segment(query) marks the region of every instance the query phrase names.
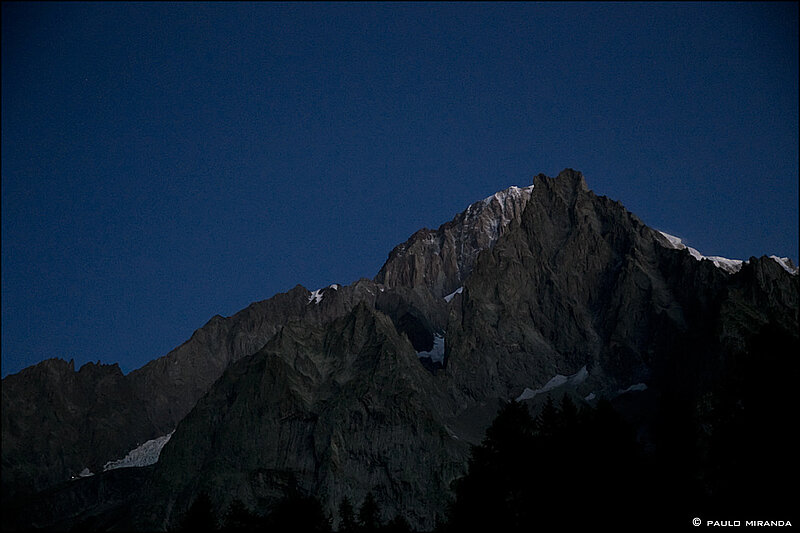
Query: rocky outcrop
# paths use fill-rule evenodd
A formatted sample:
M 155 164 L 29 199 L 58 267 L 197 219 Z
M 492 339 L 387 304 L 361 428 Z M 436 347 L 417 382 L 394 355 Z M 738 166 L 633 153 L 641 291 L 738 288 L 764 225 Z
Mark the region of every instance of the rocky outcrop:
M 435 230 L 421 229 L 409 238 L 406 242 L 395 247 L 376 277 L 376 281 L 389 287 L 428 287 L 435 296 L 443 297 L 455 291 L 467 279 L 480 252 L 491 247 L 506 230 L 511 223 L 519 220 L 532 191 L 532 186 L 522 188 L 511 187 L 470 205 L 467 209 Z
M 299 322 L 288 323 L 261 351 L 231 366 L 188 416 L 163 451 L 154 476 L 140 494 L 147 519 L 136 524 L 137 528 L 163 527 L 175 522 L 190 504 L 198 490 L 207 490 L 222 511 L 233 497 L 256 509 L 277 500 L 291 477 L 305 490 L 318 496 L 331 514 L 344 496 L 359 502 L 371 489 L 389 517 L 401 512 L 415 525 L 430 529 L 445 506 L 449 482 L 462 473 L 469 446 L 453 436 L 441 420 L 451 404 L 436 383 L 437 378 L 422 368 L 407 337 L 398 334 L 390 318 L 361 302 L 347 315 L 319 328 Z
M 68 363 L 58 359 L 49 359 L 2 380 L 2 454 L 3 500 L 6 501 L 76 477 L 82 472 L 86 475 L 99 472 L 109 457 L 124 456 L 131 448 L 130 435 L 148 435 L 156 431 L 140 408 L 133 389 L 117 365 L 87 363 L 76 372 L 72 360 Z
M 254 303 L 229 318 L 216 316 L 194 333 L 188 341 L 165 356 L 155 360 L 130 373 L 129 377 L 137 396 L 144 404 L 150 418 L 163 434 L 172 430 L 231 363 L 258 351 L 287 322 L 300 319 L 316 324 L 327 322 L 345 314 L 358 302 L 363 300 L 373 302 L 379 291 L 373 282 L 363 280 L 346 287 L 335 285 L 311 292 L 300 285 L 285 293 L 280 293 L 269 299 Z

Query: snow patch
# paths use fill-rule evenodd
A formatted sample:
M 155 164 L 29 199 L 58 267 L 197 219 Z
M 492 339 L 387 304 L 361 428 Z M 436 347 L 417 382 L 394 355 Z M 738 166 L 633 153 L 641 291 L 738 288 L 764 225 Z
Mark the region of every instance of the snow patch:
M 658 232 L 665 237 L 673 249 L 687 249 L 692 256 L 699 261 L 705 259 L 709 260 L 717 267 L 729 273 L 735 273 L 739 271 L 746 262 L 741 260 L 724 258 L 719 256 L 705 256 L 695 249 L 685 245 L 680 238 L 673 236 L 661 231 Z M 794 275 L 798 275 L 798 267 L 794 265 L 790 258 L 772 255 L 768 257 L 776 262 L 790 274 Z
M 624 394 L 628 392 L 640 392 L 648 389 L 647 385 L 644 383 L 639 383 L 630 386 L 624 390 L 620 389 L 617 391 L 617 395 Z
M 798 274 L 798 267 L 793 264 L 790 258 L 786 257 L 782 258 L 774 255 L 768 256 L 775 261 L 789 273 L 789 274 L 796 275 Z
M 665 237 L 670 244 L 673 249 L 682 249 L 686 247 L 683 245 L 682 240 L 679 238 L 666 233 L 660 231 L 661 235 Z
M 533 398 L 538 394 L 544 393 L 566 384 L 576 385 L 584 381 L 588 376 L 588 371 L 585 365 L 578 372 L 570 376 L 566 376 L 557 374 L 546 383 L 543 387 L 534 390 L 526 387 L 522 393 L 516 398 L 516 402 Z
M 533 189 L 533 185 L 524 187 L 511 186 L 467 207 L 465 214 L 465 229 L 473 230 L 477 229 L 488 237 L 490 248 L 495 243 L 503 229 L 507 227 L 513 218 L 513 210 L 508 207 L 514 204 L 524 206 L 528 200 Z M 493 211 L 492 216 L 482 218 L 480 227 L 476 226 L 476 222 L 481 216 L 485 209 L 489 209 L 491 205 Z M 499 208 L 499 218 L 496 212 Z
M 570 384 L 575 385 L 583 382 L 588 376 L 588 371 L 585 365 L 578 372 L 569 377 Z
M 323 297 L 323 292 L 322 294 L 323 289 L 317 289 L 317 290 L 310 292 L 310 296 L 308 298 L 308 303 L 314 302 L 315 304 L 319 304 L 321 301 Z
M 676 249 L 687 249 L 692 257 L 699 261 L 706 259 L 710 261 L 717 267 L 729 273 L 735 273 L 739 271 L 744 263 L 742 260 L 732 259 L 716 256 L 704 256 L 697 250 L 691 247 L 686 246 L 679 237 L 673 236 L 661 231 L 658 232 L 666 238 L 669 243 L 671 248 Z
M 513 197 L 517 197 L 523 195 L 530 196 L 535 185 L 531 185 L 521 188 L 516 186 L 512 186 L 504 190 L 499 191 L 481 201 L 484 205 L 488 205 L 493 199 L 497 199 L 502 206 L 506 198 L 510 196 Z
M 506 212 L 506 207 L 509 202 L 509 198 L 517 199 L 523 197 L 527 203 L 527 200 L 531 195 L 534 185 L 521 188 L 516 186 L 512 186 L 502 191 L 497 192 L 481 201 L 484 208 L 488 206 L 496 199 L 501 211 L 501 216 L 499 220 L 493 217 L 488 220 L 484 221 L 484 233 L 488 234 L 492 245 L 499 238 L 500 229 L 505 227 L 512 221 L 511 217 Z
M 455 296 L 457 294 L 461 294 L 463 291 L 463 286 L 461 286 L 453 292 L 448 295 L 444 297 L 445 301 L 449 303 Z
M 160 453 L 164 446 L 169 441 L 175 430 L 169 433 L 169 434 L 147 441 L 129 452 L 123 459 L 108 462 L 103 466 L 103 471 L 107 471 L 118 468 L 139 467 L 155 464 L 159 460 Z
M 438 362 L 443 363 L 444 358 L 445 344 L 445 340 L 443 336 L 437 334 L 434 337 L 434 344 L 433 348 L 429 351 L 417 352 L 418 358 L 430 358 L 434 362 Z
M 721 269 L 730 273 L 735 273 L 739 271 L 744 263 L 742 260 L 728 259 L 723 257 L 715 256 L 710 256 L 705 258 L 715 263 L 713 264 Z
M 318 289 L 310 292 L 308 299 L 308 303 L 314 302 L 315 304 L 319 304 L 322 300 L 324 296 L 324 293 L 327 289 L 336 290 L 338 291 L 340 289 L 340 285 L 334 283 L 325 288 Z

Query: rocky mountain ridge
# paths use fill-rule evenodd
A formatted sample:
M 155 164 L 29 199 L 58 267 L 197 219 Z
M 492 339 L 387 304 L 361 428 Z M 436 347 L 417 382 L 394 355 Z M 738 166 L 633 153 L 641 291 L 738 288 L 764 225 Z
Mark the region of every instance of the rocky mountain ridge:
M 554 178 L 538 175 L 530 187 L 512 188 L 474 204 L 436 231 L 422 230 L 394 249 L 375 279 L 310 291 L 300 287 L 251 306 L 227 319 L 216 316 L 181 347 L 125 377 L 110 370 L 108 379 L 126 393 L 121 398 L 146 406 L 132 416 L 134 431 L 116 430 L 105 421 L 117 415 L 79 404 L 74 413 L 97 412 L 90 425 L 107 428 L 103 435 L 125 435 L 114 444 L 122 449 L 174 431 L 149 475 L 131 492 L 132 510 L 111 520 L 118 528 L 161 529 L 174 526 L 200 490 L 210 493 L 221 511 L 234 497 L 257 509 L 269 509 L 291 478 L 304 490 L 319 497 L 330 514 L 344 495 L 357 502 L 371 490 L 387 512 L 403 515 L 417 528 L 430 529 L 442 516 L 451 482 L 464 472 L 470 445 L 478 443 L 500 403 L 517 398 L 536 407 L 550 392 L 568 392 L 586 403 L 631 394 L 657 395 L 683 379 L 687 390 L 704 390 L 727 360 L 744 350 L 751 338 L 768 326 L 798 334 L 798 277 L 790 264 L 775 258 L 753 258 L 734 267 L 718 258 L 705 259 L 646 225 L 618 203 L 590 192 L 581 173 L 567 169 Z M 43 408 L 50 380 L 62 382 L 60 363 L 46 363 L 60 369 L 54 378 L 45 372 L 33 392 L 10 381 L 15 393 L 6 398 L 6 379 L 3 384 L 3 469 L 10 468 L 18 491 L 27 475 L 46 487 L 87 465 L 81 450 L 73 454 L 74 432 L 54 440 L 49 461 L 26 458 L 19 452 L 34 432 L 33 426 L 11 426 L 23 400 Z M 435 365 L 427 355 L 443 345 L 443 360 Z M 53 464 L 59 464 L 61 478 L 45 477 Z M 89 398 L 96 393 L 79 389 L 75 396 Z M 75 403 L 70 397 L 58 400 L 67 406 Z M 98 514 L 89 507 L 80 518 Z
M 410 336 L 420 351 L 433 347 L 433 332 L 444 330 L 447 318 L 446 303 L 428 290 L 449 287 L 467 275 L 481 247 L 491 246 L 512 218 L 520 215 L 530 190 L 513 187 L 473 204 L 435 232 L 423 229 L 409 240 L 404 252 L 393 251 L 375 280 L 388 279 L 389 285 L 364 279 L 347 286 L 335 285 L 311 291 L 299 285 L 289 291 L 255 303 L 230 317 L 214 316 L 184 343 L 167 354 L 124 376 L 115 365 L 85 365 L 77 375 L 96 366 L 112 373 L 125 405 L 138 405 L 134 410 L 94 409 L 97 394 L 82 388 L 64 390 L 59 383 L 74 380 L 74 368 L 59 359 L 48 360 L 3 379 L 3 495 L 9 497 L 14 493 L 29 494 L 74 477 L 85 469 L 98 473 L 106 462 L 120 460 L 140 443 L 169 435 L 230 364 L 259 350 L 290 320 L 302 320 L 310 324 L 323 324 L 344 315 L 362 300 L 396 318 L 399 330 Z M 398 258 L 416 257 L 419 237 L 423 232 L 439 234 L 445 248 L 451 250 L 457 274 L 450 278 L 438 273 L 434 276 L 447 285 L 405 284 L 398 281 Z M 71 406 L 65 427 L 71 428 L 78 424 L 104 429 L 102 438 L 96 432 L 62 431 L 60 415 L 45 425 L 45 433 L 53 432 L 46 445 L 52 452 L 40 453 L 44 444 L 31 445 L 43 433 L 41 423 L 26 425 L 31 416 L 19 413 L 48 411 L 52 403 L 51 390 L 60 388 L 65 395 L 57 404 Z M 431 264 L 441 248 L 422 245 Z M 412 269 L 409 273 L 414 278 L 425 279 Z

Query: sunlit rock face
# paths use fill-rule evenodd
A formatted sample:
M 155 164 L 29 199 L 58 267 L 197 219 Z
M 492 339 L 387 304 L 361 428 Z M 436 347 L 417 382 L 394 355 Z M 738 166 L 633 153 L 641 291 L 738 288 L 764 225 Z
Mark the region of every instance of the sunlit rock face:
M 394 248 L 375 279 L 389 287 L 402 286 L 409 287 L 426 286 L 437 296 L 443 297 L 455 291 L 470 274 L 480 252 L 493 246 L 513 221 L 518 222 L 533 190 L 533 185 L 521 188 L 514 186 L 472 204 L 451 221 L 444 224 L 436 230 L 423 229 L 418 231 L 405 242 Z

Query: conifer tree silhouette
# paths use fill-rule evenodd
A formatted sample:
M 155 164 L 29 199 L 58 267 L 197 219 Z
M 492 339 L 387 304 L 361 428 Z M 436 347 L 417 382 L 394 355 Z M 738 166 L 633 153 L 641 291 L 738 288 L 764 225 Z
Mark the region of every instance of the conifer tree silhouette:
M 338 533 L 355 533 L 357 530 L 357 525 L 354 510 L 348 497 L 346 495 L 341 501 L 338 509 L 339 519 Z
M 367 494 L 361 506 L 358 514 L 361 530 L 365 533 L 372 533 L 378 531 L 381 526 L 380 515 L 380 509 L 371 490 Z

